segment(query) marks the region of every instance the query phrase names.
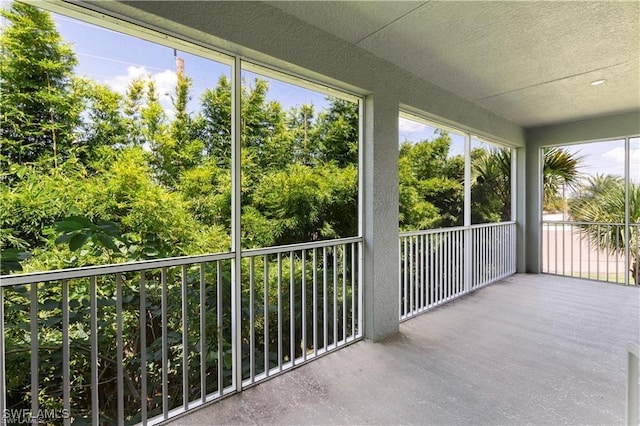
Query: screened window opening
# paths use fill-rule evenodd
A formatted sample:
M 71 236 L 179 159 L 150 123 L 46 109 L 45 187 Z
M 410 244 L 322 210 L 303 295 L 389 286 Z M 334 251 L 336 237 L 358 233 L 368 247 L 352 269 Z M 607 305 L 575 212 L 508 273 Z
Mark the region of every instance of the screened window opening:
M 464 179 L 465 175 L 464 140 L 463 134 L 406 118 L 401 116 L 399 120 L 400 137 L 399 166 L 399 223 L 401 231 L 409 231 L 460 226 L 464 225 Z

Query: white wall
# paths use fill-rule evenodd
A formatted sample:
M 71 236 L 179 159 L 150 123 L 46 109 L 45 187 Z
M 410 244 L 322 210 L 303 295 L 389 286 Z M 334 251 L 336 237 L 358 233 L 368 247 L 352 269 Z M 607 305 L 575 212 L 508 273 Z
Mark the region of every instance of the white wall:
M 526 131 L 526 141 L 527 147 L 539 147 L 551 145 L 568 144 L 579 142 L 611 139 L 630 136 L 640 135 L 640 111 L 637 111 L 609 116 L 589 119 L 573 122 L 554 125 L 530 129 Z

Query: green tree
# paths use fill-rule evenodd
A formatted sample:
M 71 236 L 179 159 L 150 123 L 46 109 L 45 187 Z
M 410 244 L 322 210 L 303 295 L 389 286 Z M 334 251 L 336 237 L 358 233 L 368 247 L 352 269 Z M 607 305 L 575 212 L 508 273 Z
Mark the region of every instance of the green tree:
M 490 150 L 476 149 L 472 152 L 472 186 L 471 193 L 472 197 L 471 204 L 472 223 L 483 223 L 505 221 L 511 221 L 511 150 L 507 148 L 495 148 Z
M 625 233 L 625 201 L 625 187 L 624 182 L 620 177 L 608 175 L 598 175 L 587 179 L 578 185 L 577 195 L 568 203 L 573 220 L 584 223 L 579 226 L 583 234 L 588 236 L 594 248 L 606 250 L 623 256 L 628 246 L 631 258 L 630 266 L 631 278 L 636 284 L 640 284 L 640 225 L 630 226 L 628 238 Z M 629 187 L 629 221 L 633 224 L 640 224 L 640 185 L 631 183 Z
M 399 155 L 399 199 L 400 229 L 405 230 L 426 229 L 462 225 L 463 221 L 464 193 L 464 159 L 460 156 L 449 156 L 451 140 L 447 133 L 438 133 L 436 139 L 426 140 L 413 144 L 406 142 L 401 145 Z
M 209 88 L 201 95 L 201 115 L 195 120 L 194 127 L 199 134 L 201 139 L 204 143 L 205 152 L 208 157 L 214 158 L 217 165 L 230 170 L 231 152 L 231 84 L 229 80 L 226 76 L 221 76 L 215 88 Z
M 89 79 L 77 79 L 76 82 L 81 89 L 85 100 L 85 117 L 80 126 L 80 133 L 79 137 L 82 141 L 82 149 L 77 153 L 83 160 L 82 162 L 90 166 L 94 171 L 103 170 L 115 159 L 116 152 L 126 148 L 130 142 L 129 137 L 133 134 L 133 130 L 122 113 L 123 107 L 123 97 L 106 86 L 95 82 Z
M 191 80 L 184 76 L 183 72 L 178 72 L 174 95 L 172 100 L 175 116 L 165 128 L 158 124 L 158 130 L 149 139 L 152 152 L 150 163 L 154 168 L 159 180 L 168 187 L 175 188 L 183 173 L 201 163 L 203 152 L 205 147 L 192 125 L 192 119 L 187 110 L 187 105 L 190 98 Z M 146 111 L 149 115 L 143 118 L 148 118 L 152 124 L 155 117 L 165 116 L 160 113 L 161 108 L 155 93 L 155 87 L 150 83 L 148 91 L 148 103 Z
M 328 98 L 330 103 L 329 108 L 325 111 L 320 113 L 317 121 L 317 143 L 319 147 L 320 158 L 322 162 L 332 162 L 341 167 L 351 164 L 357 164 L 358 160 L 359 122 L 358 104 L 337 98 Z
M 7 22 L 0 37 L 1 55 L 0 68 L 0 169 L 10 181 L 16 179 L 9 166 L 21 164 L 48 163 L 56 167 L 70 155 L 75 139 L 75 130 L 79 123 L 83 103 L 73 87 L 73 69 L 77 62 L 71 47 L 63 42 L 49 14 L 29 5 L 13 2 L 10 8 L 0 12 Z
M 580 176 L 578 168 L 583 158 L 572 153 L 563 148 L 557 147 L 543 148 L 543 207 L 552 203 L 554 199 L 558 197 L 560 189 L 564 187 L 572 189 L 578 181 Z
M 294 161 L 299 164 L 310 165 L 316 164 L 318 160 L 318 152 L 316 132 L 316 128 L 314 120 L 315 116 L 313 105 L 302 105 L 298 108 L 294 108 L 290 111 L 287 125 L 291 130 L 293 136 L 294 156 Z

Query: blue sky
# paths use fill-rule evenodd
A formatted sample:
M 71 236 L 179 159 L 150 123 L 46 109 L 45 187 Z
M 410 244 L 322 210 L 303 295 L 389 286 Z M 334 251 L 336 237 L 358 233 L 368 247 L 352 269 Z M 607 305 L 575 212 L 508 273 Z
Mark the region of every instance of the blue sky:
M 107 85 L 122 94 L 133 79 L 150 76 L 155 82 L 163 106 L 168 114 L 172 114 L 170 96 L 173 92 L 176 79 L 176 66 L 173 48 L 146 41 L 57 14 L 52 14 L 58 30 L 64 39 L 73 46 L 79 62 L 75 70 L 76 74 L 87 77 Z M 214 87 L 221 76 L 231 77 L 231 66 L 184 52 L 178 51 L 177 55 L 184 60 L 185 74 L 192 79 L 192 102 L 188 105 L 192 111 L 197 110 L 199 97 L 208 88 Z M 304 104 L 314 104 L 316 113 L 327 106 L 326 95 L 266 77 L 259 77 L 269 81 L 268 99 L 279 101 L 285 110 Z M 253 85 L 254 79 L 259 75 L 244 70 L 242 76 L 246 83 Z
M 437 128 L 432 126 L 421 123 L 403 117 L 399 117 L 399 139 L 400 143 L 407 141 L 415 143 L 424 140 L 429 140 L 439 137 L 436 133 Z M 464 151 L 464 138 L 463 134 L 449 131 L 449 135 L 451 139 L 451 144 L 449 154 L 451 156 L 463 155 Z M 472 140 L 472 149 L 479 148 L 490 149 L 493 145 L 473 139 Z
M 602 174 L 604 175 L 609 174 L 624 177 L 624 165 L 625 157 L 624 140 L 617 140 L 575 145 L 565 147 L 568 151 L 577 155 L 583 158 L 582 166 L 579 168 L 582 173 L 590 175 Z M 640 138 L 632 138 L 630 142 L 630 180 L 636 183 L 640 183 Z
M 608 141 L 566 146 L 568 151 L 582 157 L 582 164 L 579 169 L 581 173 L 588 175 L 605 174 L 624 176 L 624 163 L 625 159 L 624 140 Z M 422 140 L 435 138 L 435 127 L 404 118 L 399 118 L 399 131 L 400 141 L 418 142 Z M 630 178 L 632 182 L 640 183 L 640 138 L 632 138 L 630 145 Z M 452 138 L 451 155 L 457 155 L 462 153 L 464 148 L 464 138 L 454 133 L 449 133 Z M 472 148 L 479 147 L 489 148 L 488 144 L 472 141 Z

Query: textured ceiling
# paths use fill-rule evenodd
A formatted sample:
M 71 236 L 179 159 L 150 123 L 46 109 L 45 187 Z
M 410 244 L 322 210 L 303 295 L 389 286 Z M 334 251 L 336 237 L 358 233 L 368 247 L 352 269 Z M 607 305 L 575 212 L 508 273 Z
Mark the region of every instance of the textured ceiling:
M 475 2 L 435 1 L 426 2 L 344 1 L 274 1 L 268 3 L 284 12 L 354 44 L 433 83 L 470 100 L 524 127 L 532 127 L 608 115 L 640 109 L 640 1 L 564 2 L 529 2 L 483 1 Z M 598 79 L 606 79 L 606 83 L 595 87 L 588 83 Z

